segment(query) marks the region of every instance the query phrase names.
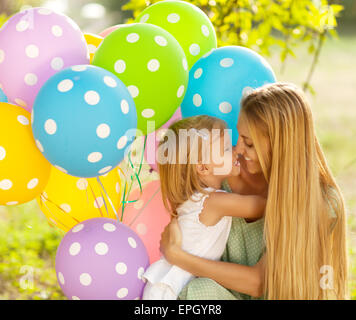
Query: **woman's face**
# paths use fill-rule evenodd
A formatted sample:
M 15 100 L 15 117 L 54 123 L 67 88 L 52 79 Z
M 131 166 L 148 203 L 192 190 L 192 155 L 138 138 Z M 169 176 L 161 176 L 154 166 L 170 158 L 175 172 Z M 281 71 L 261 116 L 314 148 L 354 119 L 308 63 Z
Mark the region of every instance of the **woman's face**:
M 239 138 L 235 147 L 235 152 L 238 154 L 241 165 L 241 170 L 247 170 L 251 174 L 262 173 L 262 168 L 260 164 L 256 150 L 254 145 L 246 122 L 243 117 L 239 117 L 237 126 L 237 130 L 239 134 Z M 262 150 L 262 152 L 267 152 L 267 150 Z M 261 145 L 266 145 L 268 144 L 261 143 Z M 265 139 L 263 136 L 261 139 Z

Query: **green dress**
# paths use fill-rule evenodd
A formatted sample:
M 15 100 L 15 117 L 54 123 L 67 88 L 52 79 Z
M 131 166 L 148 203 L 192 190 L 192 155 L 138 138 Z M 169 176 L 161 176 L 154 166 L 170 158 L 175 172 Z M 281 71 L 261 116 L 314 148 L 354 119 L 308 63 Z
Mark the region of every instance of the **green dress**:
M 226 248 L 221 259 L 222 261 L 251 266 L 255 265 L 260 259 L 264 251 L 263 233 L 264 219 L 260 219 L 254 222 L 248 223 L 242 218 L 232 218 L 232 224 Z M 198 277 L 189 282 L 183 289 L 179 296 L 179 300 L 240 300 L 257 299 L 248 295 L 240 293 L 236 291 L 227 289 L 220 285 L 212 279 Z M 223 189 L 229 192 L 232 192 L 226 180 L 223 184 Z

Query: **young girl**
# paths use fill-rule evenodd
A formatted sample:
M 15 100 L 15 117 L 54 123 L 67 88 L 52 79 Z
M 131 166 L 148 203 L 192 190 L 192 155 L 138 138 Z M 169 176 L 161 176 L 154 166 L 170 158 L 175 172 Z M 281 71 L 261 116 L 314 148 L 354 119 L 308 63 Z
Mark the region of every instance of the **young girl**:
M 266 200 L 260 196 L 231 194 L 219 189 L 224 179 L 239 175 L 240 169 L 237 157 L 233 152 L 225 122 L 217 118 L 206 116 L 195 116 L 177 122 L 171 125 L 158 149 L 159 155 L 158 167 L 160 176 L 162 196 L 165 206 L 174 216 L 178 216 L 178 222 L 182 231 L 182 249 L 194 255 L 213 260 L 219 260 L 225 248 L 230 229 L 233 216 L 254 219 L 260 218 L 264 212 Z M 194 276 L 180 268 L 169 264 L 163 256 L 148 268 L 143 276 L 147 281 L 143 296 L 143 300 L 175 300 L 182 289 Z M 167 163 L 162 163 L 162 158 L 166 156 Z M 182 139 L 184 133 L 188 133 L 186 139 Z M 191 161 L 194 156 L 196 161 Z

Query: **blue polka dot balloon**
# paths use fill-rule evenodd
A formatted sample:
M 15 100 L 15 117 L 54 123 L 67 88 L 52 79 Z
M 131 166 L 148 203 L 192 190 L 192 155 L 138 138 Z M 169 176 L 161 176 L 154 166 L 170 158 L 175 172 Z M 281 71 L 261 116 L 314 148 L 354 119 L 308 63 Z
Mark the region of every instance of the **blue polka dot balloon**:
M 110 72 L 99 67 L 87 65 L 77 65 L 63 70 L 52 77 L 44 84 L 36 98 L 32 113 L 32 125 L 34 137 L 38 148 L 42 152 L 49 162 L 63 172 L 78 177 L 93 177 L 102 175 L 108 172 L 120 163 L 124 159 L 125 151 L 133 141 L 137 126 L 137 118 L 135 104 L 129 92 L 123 82 Z
M 236 129 L 238 117 L 240 109 L 240 103 L 242 96 L 251 90 L 276 81 L 273 70 L 264 58 L 250 49 L 237 46 L 226 46 L 211 51 L 198 60 L 191 69 L 189 75 L 189 84 L 181 108 L 183 118 L 198 115 L 210 115 L 224 120 L 232 131 L 232 140 L 234 146 L 237 142 L 238 134 Z
M 8 98 L 7 97 L 1 88 L 0 89 L 0 102 L 4 102 L 6 103 L 8 102 Z

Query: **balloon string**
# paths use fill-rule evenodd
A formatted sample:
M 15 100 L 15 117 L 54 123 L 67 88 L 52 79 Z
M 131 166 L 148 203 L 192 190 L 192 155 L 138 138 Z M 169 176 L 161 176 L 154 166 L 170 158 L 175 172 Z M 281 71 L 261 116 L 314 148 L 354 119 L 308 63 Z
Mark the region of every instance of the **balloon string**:
M 103 215 L 101 211 L 100 206 L 93 190 L 91 186 L 89 181 L 88 180 L 88 184 L 92 193 L 94 200 L 100 213 L 101 217 L 103 217 Z
M 143 158 L 147 140 L 147 135 L 146 135 L 144 140 L 144 144 L 143 149 L 141 154 L 141 158 L 139 168 L 137 173 L 131 159 L 131 150 L 129 151 L 128 156 L 129 163 L 134 173 L 133 177 L 133 175 L 130 176 L 131 180 L 130 186 L 128 191 L 126 195 L 127 182 L 126 178 L 125 184 L 122 203 L 121 222 L 123 221 L 124 210 L 125 208 L 125 204 L 134 202 L 138 201 L 142 194 L 142 187 L 141 182 L 139 178 L 141 171 L 143 163 Z M 139 185 L 140 190 L 140 194 L 138 199 L 134 200 L 128 200 L 129 195 L 131 191 L 133 185 L 134 176 L 137 181 Z
M 87 203 L 88 205 L 89 203 L 88 191 L 86 187 L 85 191 L 86 195 Z
M 152 200 L 153 200 L 160 190 L 160 186 L 149 199 L 145 204 L 139 211 L 136 215 L 134 219 L 130 222 L 129 226 L 131 226 L 139 217 L 144 211 L 145 209 Z
M 48 206 L 46 205 L 46 201 L 47 201 L 53 205 L 61 211 L 71 218 L 77 223 L 81 223 L 71 215 L 64 211 L 62 208 L 52 201 L 42 193 L 41 192 L 40 199 L 40 206 L 44 205 L 53 218 L 54 216 L 52 212 Z M 67 230 L 71 229 L 68 226 L 61 222 L 56 218 L 54 222 L 61 225 Z M 47 219 L 50 221 L 52 220 Z M 44 199 L 45 201 L 42 200 Z
M 112 201 L 105 188 L 99 177 L 97 177 L 97 180 L 99 184 L 103 190 L 112 208 L 114 213 L 115 213 L 116 218 L 118 219 L 118 214 L 112 202 Z
M 104 204 L 107 214 L 108 217 L 110 217 L 110 216 L 107 206 L 104 195 L 103 194 L 101 190 L 100 191 L 101 197 L 103 200 Z

